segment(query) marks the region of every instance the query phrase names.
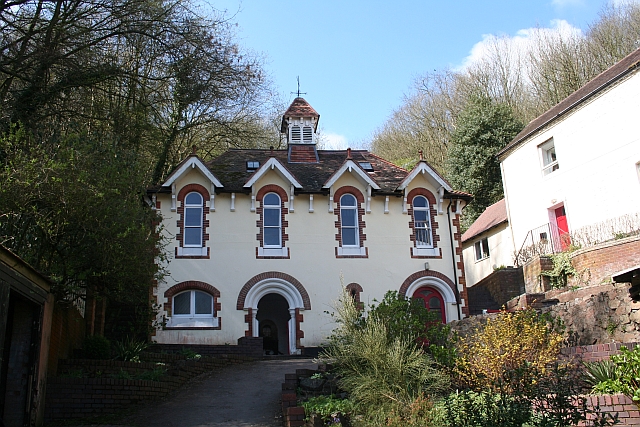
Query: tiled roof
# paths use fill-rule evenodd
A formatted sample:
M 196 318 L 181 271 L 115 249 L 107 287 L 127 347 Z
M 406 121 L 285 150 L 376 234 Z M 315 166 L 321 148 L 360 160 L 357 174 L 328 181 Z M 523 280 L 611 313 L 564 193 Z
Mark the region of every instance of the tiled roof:
M 339 170 L 347 159 L 347 150 L 317 150 L 318 162 L 314 163 L 289 163 L 287 150 L 239 149 L 232 149 L 205 164 L 215 177 L 221 181 L 224 186 L 220 191 L 229 192 L 246 192 L 245 184 L 256 171 L 247 171 L 247 161 L 259 161 L 261 166 L 273 155 L 300 183 L 303 187 L 295 191 L 303 193 L 323 193 L 327 191 L 323 186 L 335 172 Z M 380 190 L 374 191 L 376 193 L 401 195 L 397 188 L 409 172 L 365 150 L 351 150 L 351 159 L 356 163 L 367 162 L 371 164 L 373 172 L 366 172 L 368 176 L 380 186 Z M 453 191 L 446 194 L 469 200 L 473 197 L 467 193 Z
M 507 217 L 505 199 L 503 199 L 490 206 L 485 209 L 485 210 L 462 236 L 462 242 L 465 242 L 479 235 L 480 234 L 508 221 Z
M 597 76 L 582 87 L 546 112 L 532 121 L 504 148 L 497 154 L 500 158 L 519 145 L 531 135 L 545 127 L 552 122 L 560 118 L 608 86 L 629 73 L 637 69 L 640 62 L 640 49 L 638 49 L 617 63 Z
M 283 115 L 281 127 L 281 132 L 286 134 L 287 128 L 285 118 L 290 117 L 314 117 L 319 120 L 320 115 L 310 105 L 305 99 L 301 97 L 296 97 L 293 101 L 289 107 Z M 316 119 L 316 124 L 318 122 Z
M 288 163 L 288 150 L 273 150 L 273 154 L 298 180 L 303 185 L 302 192 L 323 192 L 322 188 L 325 182 L 340 168 L 347 158 L 347 150 L 317 150 L 318 163 Z M 225 192 L 241 192 L 247 190 L 242 187 L 254 172 L 247 172 L 246 161 L 259 161 L 261 165 L 269 159 L 271 150 L 251 149 L 231 149 L 206 164 L 214 175 L 223 183 Z M 365 150 L 351 150 L 353 160 L 357 162 L 370 162 L 375 171 L 368 174 L 381 187 L 381 191 L 388 192 L 393 192 L 406 175 L 407 171 L 388 162 L 384 161 Z

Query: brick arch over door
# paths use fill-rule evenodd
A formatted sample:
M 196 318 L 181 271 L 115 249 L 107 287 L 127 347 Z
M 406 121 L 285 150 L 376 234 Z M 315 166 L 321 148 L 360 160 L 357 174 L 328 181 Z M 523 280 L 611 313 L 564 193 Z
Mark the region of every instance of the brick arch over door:
M 413 283 L 422 279 L 425 280 L 431 278 L 435 279 L 440 282 L 444 282 L 448 287 L 448 289 L 440 289 L 445 291 L 445 294 L 449 294 L 449 298 L 446 298 L 448 296 L 444 294 L 446 300 L 452 299 L 451 296 L 455 296 L 455 285 L 447 276 L 439 272 L 430 270 L 422 270 L 424 271 L 419 271 L 407 277 L 401 286 L 399 290 L 399 295 L 407 296 L 407 292 Z M 455 301 L 455 297 L 453 298 Z
M 250 290 L 257 284 L 268 279 L 277 279 L 286 281 L 296 288 L 302 298 L 303 304 L 305 310 L 311 310 L 310 298 L 304 286 L 295 278 L 285 273 L 272 271 L 273 272 L 267 272 L 261 273 L 253 277 L 248 281 L 245 284 L 240 291 L 237 302 L 237 309 L 242 311 L 245 307 L 245 300 Z

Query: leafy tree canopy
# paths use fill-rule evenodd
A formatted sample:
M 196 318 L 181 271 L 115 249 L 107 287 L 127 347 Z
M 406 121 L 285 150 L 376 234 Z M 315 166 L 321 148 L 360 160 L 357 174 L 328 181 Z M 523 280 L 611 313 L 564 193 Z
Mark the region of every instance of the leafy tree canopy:
M 453 134 L 447 160 L 448 178 L 454 188 L 474 194 L 474 201 L 464 209 L 463 228 L 467 229 L 488 206 L 500 200 L 504 196 L 499 163 L 495 154 L 501 149 L 524 127 L 513 115 L 511 110 L 506 105 L 494 103 L 488 98 L 480 95 L 472 97 L 467 105 L 458 118 L 456 128 Z

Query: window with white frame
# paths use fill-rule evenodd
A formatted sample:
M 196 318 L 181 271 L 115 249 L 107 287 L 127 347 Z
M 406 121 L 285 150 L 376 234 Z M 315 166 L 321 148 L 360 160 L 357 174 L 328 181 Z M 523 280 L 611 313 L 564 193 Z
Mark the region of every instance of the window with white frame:
M 281 210 L 281 201 L 280 196 L 275 193 L 268 193 L 263 199 L 262 203 L 263 211 L 263 243 L 265 248 L 282 248 L 282 233 Z
M 421 248 L 428 248 L 433 247 L 430 218 L 430 209 L 428 200 L 423 196 L 415 196 L 412 201 L 414 225 L 414 230 L 416 242 L 416 247 Z
M 175 295 L 172 300 L 172 315 L 169 326 L 174 327 L 212 327 L 217 326 L 217 319 L 214 312 L 214 298 L 207 293 L 199 290 L 189 290 Z
M 360 247 L 359 238 L 359 231 L 357 203 L 356 197 L 350 194 L 344 194 L 340 199 L 340 217 L 341 231 L 342 247 Z
M 489 257 L 489 247 L 488 240 L 489 239 L 485 238 L 478 241 L 474 243 L 475 251 L 475 257 L 476 261 L 479 261 L 485 259 Z
M 554 142 L 553 138 L 538 146 L 539 148 L 542 164 L 542 171 L 545 176 L 559 169 L 559 165 L 557 160 Z
M 202 230 L 203 210 L 203 199 L 201 194 L 197 192 L 191 192 L 185 197 L 184 204 L 184 232 L 183 241 L 184 247 L 202 247 L 202 242 L 203 234 Z

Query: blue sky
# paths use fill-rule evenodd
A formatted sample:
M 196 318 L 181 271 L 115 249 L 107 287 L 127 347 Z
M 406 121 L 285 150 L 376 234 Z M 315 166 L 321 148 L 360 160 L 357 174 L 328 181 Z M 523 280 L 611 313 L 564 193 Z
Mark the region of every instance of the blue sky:
M 320 127 L 330 146 L 337 148 L 359 148 L 370 141 L 372 135 L 401 103 L 417 77 L 429 71 L 462 67 L 474 48 L 477 53 L 487 35 L 505 35 L 511 37 L 525 37 L 529 28 L 556 28 L 568 25 L 584 30 L 596 19 L 608 0 L 551 0 L 545 1 L 523 0 L 404 0 L 386 1 L 336 0 L 302 1 L 276 0 L 209 0 L 216 10 L 226 11 L 226 17 L 237 24 L 237 41 L 244 49 L 265 56 L 265 68 L 285 101 L 290 102 L 296 96 L 289 93 L 296 91 L 296 77 L 300 76 L 302 96 L 321 114 Z

